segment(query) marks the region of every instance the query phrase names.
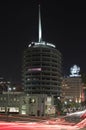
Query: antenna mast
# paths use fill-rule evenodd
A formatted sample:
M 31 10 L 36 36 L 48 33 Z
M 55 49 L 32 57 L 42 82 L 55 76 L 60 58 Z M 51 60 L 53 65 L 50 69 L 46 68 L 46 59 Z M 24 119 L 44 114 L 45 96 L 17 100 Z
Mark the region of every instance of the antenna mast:
M 40 4 L 39 7 L 39 42 L 43 41 L 42 40 L 42 32 L 41 21 L 41 17 L 40 8 Z

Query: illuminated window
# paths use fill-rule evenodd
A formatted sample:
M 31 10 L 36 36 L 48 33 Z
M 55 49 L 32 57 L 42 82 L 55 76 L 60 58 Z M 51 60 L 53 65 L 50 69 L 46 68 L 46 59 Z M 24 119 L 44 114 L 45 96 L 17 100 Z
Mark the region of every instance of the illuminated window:
M 25 112 L 27 111 L 23 110 L 22 109 L 21 114 L 25 115 L 27 113 Z
M 26 109 L 26 105 L 22 105 L 22 109 Z
M 6 97 L 4 97 L 4 100 L 6 100 Z
M 1 99 L 2 100 L 3 100 L 2 96 Z
M 9 112 L 19 112 L 19 108 L 17 107 L 10 107 L 9 110 Z
M 16 98 L 14 98 L 14 101 L 16 101 Z
M 0 112 L 5 112 L 5 107 L 0 107 Z
M 35 103 L 37 101 L 35 99 L 31 99 L 30 97 L 29 102 L 30 103 Z

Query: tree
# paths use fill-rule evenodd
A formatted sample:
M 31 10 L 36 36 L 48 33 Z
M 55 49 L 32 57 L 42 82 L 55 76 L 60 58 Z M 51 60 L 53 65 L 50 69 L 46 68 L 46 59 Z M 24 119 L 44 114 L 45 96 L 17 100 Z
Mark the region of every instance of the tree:
M 86 74 L 85 73 L 81 75 L 82 80 L 82 84 L 83 82 L 86 86 Z

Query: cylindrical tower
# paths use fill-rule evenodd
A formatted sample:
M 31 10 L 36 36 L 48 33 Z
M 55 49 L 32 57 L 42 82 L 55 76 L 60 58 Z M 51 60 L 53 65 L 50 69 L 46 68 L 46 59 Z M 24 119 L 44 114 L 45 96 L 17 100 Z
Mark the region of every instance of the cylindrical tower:
M 30 44 L 29 45 L 24 52 L 24 56 L 23 71 L 23 77 L 24 89 L 26 93 L 31 94 L 42 94 L 55 95 L 59 96 L 60 95 L 60 91 L 61 75 L 61 64 L 62 66 L 61 54 L 56 48 L 54 44 L 44 42 L 38 43 L 34 42 Z
M 55 99 L 57 102 L 57 98 L 55 97 L 60 97 L 61 91 L 61 69 L 62 62 L 61 58 L 61 54 L 56 48 L 54 44 L 50 43 L 49 43 L 42 41 L 42 29 L 41 22 L 40 5 L 39 7 L 39 38 L 38 42 L 34 42 L 30 43 L 24 52 L 23 69 L 23 80 L 24 90 L 27 95 L 29 94 L 31 100 L 29 106 L 29 114 L 33 115 L 42 115 L 51 114 L 55 114 L 55 108 L 57 104 L 55 103 Z

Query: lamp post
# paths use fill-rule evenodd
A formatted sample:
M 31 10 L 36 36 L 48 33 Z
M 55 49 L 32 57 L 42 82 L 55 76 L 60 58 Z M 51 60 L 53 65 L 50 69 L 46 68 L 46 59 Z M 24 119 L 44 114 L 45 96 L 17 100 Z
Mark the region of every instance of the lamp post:
M 7 120 L 8 120 L 9 108 L 9 97 L 10 85 L 9 87 L 10 83 L 8 80 L 7 85 L 7 101 L 6 110 Z

